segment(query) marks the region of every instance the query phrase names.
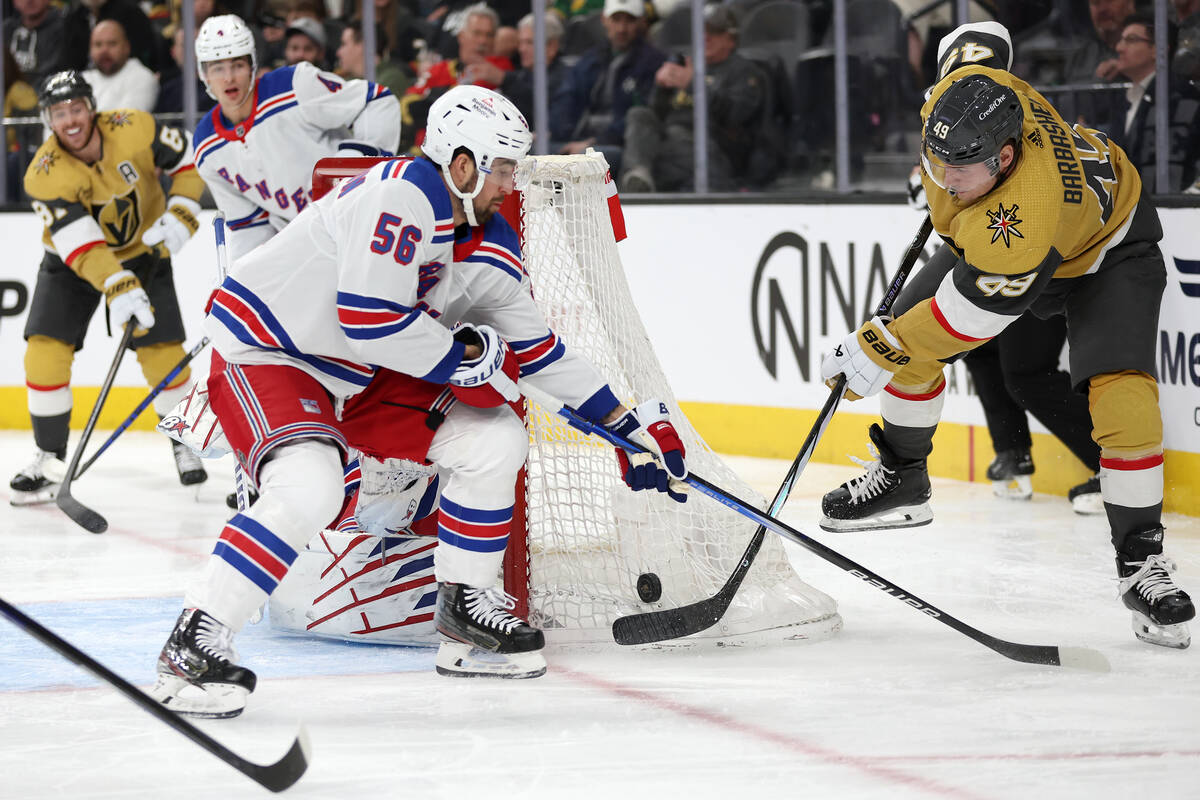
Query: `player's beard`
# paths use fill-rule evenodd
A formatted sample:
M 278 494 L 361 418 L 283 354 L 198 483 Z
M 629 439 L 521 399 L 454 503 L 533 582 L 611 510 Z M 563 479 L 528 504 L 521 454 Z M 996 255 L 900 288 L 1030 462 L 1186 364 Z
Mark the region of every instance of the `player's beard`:
M 484 225 L 494 214 L 498 210 L 499 206 L 496 202 L 498 198 L 493 198 L 484 204 L 481 203 L 478 197 L 472 199 L 473 208 L 477 224 L 480 226 Z

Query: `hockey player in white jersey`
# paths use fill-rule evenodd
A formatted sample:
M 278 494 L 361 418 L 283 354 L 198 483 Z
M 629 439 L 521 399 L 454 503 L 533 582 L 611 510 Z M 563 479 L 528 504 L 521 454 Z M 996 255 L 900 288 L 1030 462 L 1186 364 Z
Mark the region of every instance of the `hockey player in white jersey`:
M 253 34 L 239 16 L 223 15 L 205 20 L 194 45 L 200 78 L 218 105 L 198 123 L 194 136 L 196 166 L 221 210 L 228 218 L 230 256 L 235 258 L 270 238 L 307 206 L 311 199 L 311 171 L 317 160 L 332 155 L 391 155 L 399 145 L 400 104 L 387 87 L 364 80 L 348 80 L 304 62 L 274 70 L 255 80 L 257 65 Z
M 528 678 L 544 674 L 543 634 L 512 613 L 512 600 L 496 585 L 513 515 L 515 479 L 528 451 L 528 433 L 508 403 L 519 399 L 518 377 L 571 404 L 585 416 L 643 440 L 657 457 L 618 455 L 625 480 L 633 489 L 654 488 L 682 501 L 671 480 L 687 477 L 684 449 L 661 404 L 652 400 L 627 410 L 595 369 L 557 338 L 533 303 L 515 232 L 496 211 L 514 187 L 516 167 L 533 141 L 525 121 L 508 99 L 481 87 L 451 89 L 431 107 L 422 157 L 387 160 L 320 199 L 274 238 L 237 262 L 216 294 L 206 324 L 216 350 L 208 395 L 233 452 L 261 492 L 259 502 L 227 523 L 201 578 L 187 594 L 184 609 L 159 658 L 155 697 L 182 714 L 232 717 L 242 710 L 256 677 L 237 663 L 231 640 L 273 591 L 307 542 L 338 515 L 343 501 L 343 459 L 362 431 L 385 432 L 387 454 L 439 469 L 436 627 L 444 637 L 435 663 L 441 674 Z M 395 428 L 396 405 L 381 401 L 380 386 L 415 398 L 408 424 Z

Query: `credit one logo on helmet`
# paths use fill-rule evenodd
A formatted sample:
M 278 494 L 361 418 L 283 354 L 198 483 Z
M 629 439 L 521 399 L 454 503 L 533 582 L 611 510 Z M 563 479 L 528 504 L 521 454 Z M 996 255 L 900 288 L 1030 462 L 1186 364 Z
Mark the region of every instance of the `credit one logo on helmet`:
M 772 237 L 759 256 L 752 280 L 750 317 L 759 358 L 772 378 L 779 378 L 779 359 L 789 351 L 804 382 L 810 381 L 814 356 L 812 341 L 814 335 L 833 338 L 833 345 L 871 315 L 892 280 L 879 242 L 810 242 L 798 233 L 786 230 Z

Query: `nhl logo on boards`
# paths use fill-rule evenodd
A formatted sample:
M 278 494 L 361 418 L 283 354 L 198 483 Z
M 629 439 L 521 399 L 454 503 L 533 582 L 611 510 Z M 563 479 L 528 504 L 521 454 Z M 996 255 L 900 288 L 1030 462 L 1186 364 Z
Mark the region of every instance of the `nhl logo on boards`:
M 1010 237 L 1025 238 L 1016 226 L 1023 221 L 1017 217 L 1018 205 L 1014 204 L 1009 208 L 1005 208 L 1003 203 L 999 203 L 997 211 L 986 210 L 989 221 L 987 228 L 993 231 L 990 243 L 994 243 L 1002 237 L 1006 247 L 1010 246 Z

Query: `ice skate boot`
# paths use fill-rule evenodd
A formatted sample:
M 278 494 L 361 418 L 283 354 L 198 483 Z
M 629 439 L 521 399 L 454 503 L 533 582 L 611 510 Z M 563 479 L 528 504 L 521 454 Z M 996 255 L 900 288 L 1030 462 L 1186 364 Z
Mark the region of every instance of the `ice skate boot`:
M 158 680 L 150 695 L 171 710 L 182 715 L 203 718 L 225 718 L 237 716 L 243 711 L 248 696 L 257 685 L 254 672 L 233 663 L 238 657 L 232 646 L 233 630 L 199 609 L 191 608 L 183 611 L 159 657 L 157 666 Z
M 997 453 L 995 458 L 986 471 L 987 478 L 991 481 L 994 495 L 1003 499 L 1031 500 L 1033 493 L 1031 477 L 1035 470 L 1031 455 L 1028 450 L 1005 450 Z
M 535 678 L 546 673 L 546 663 L 540 651 L 544 646 L 544 634 L 510 612 L 516 602 L 498 588 L 480 589 L 452 583 L 442 583 L 439 588 L 435 620 L 436 628 L 443 637 L 436 660 L 436 670 L 441 675 L 463 677 Z
M 58 487 L 66 474 L 67 466 L 57 453 L 38 450 L 31 463 L 19 471 L 10 482 L 11 495 L 10 504 L 14 506 L 20 506 L 54 502 Z
M 234 510 L 238 510 L 237 492 L 230 492 L 226 498 L 226 504 L 229 509 Z M 254 504 L 259 497 L 258 493 L 252 489 L 247 489 L 247 506 L 248 508 Z
M 1068 498 L 1071 502 L 1075 513 L 1083 515 L 1097 515 L 1105 513 L 1099 475 L 1094 475 L 1085 482 L 1070 489 L 1068 493 Z
M 932 492 L 924 459 L 903 460 L 897 456 L 887 442 L 879 425 L 873 423 L 868 433 L 872 442 L 869 448 L 876 460 L 866 461 L 851 457 L 854 462 L 866 468 L 866 474 L 851 480 L 823 496 L 822 507 L 825 516 L 819 525 L 825 530 L 836 532 L 921 526 L 932 522 L 932 514 L 928 501 Z
M 179 442 L 172 440 L 172 449 L 180 483 L 185 486 L 198 484 L 206 481 L 208 477 L 199 457 L 187 446 Z
M 1120 578 L 1119 593 L 1124 605 L 1133 612 L 1133 632 L 1138 639 L 1152 644 L 1181 649 L 1190 645 L 1190 634 L 1185 623 L 1195 617 L 1195 608 L 1189 596 L 1173 582 L 1169 574 L 1177 568 L 1172 560 L 1162 555 L 1162 526 L 1145 531 L 1129 534 L 1117 554 L 1116 564 Z

